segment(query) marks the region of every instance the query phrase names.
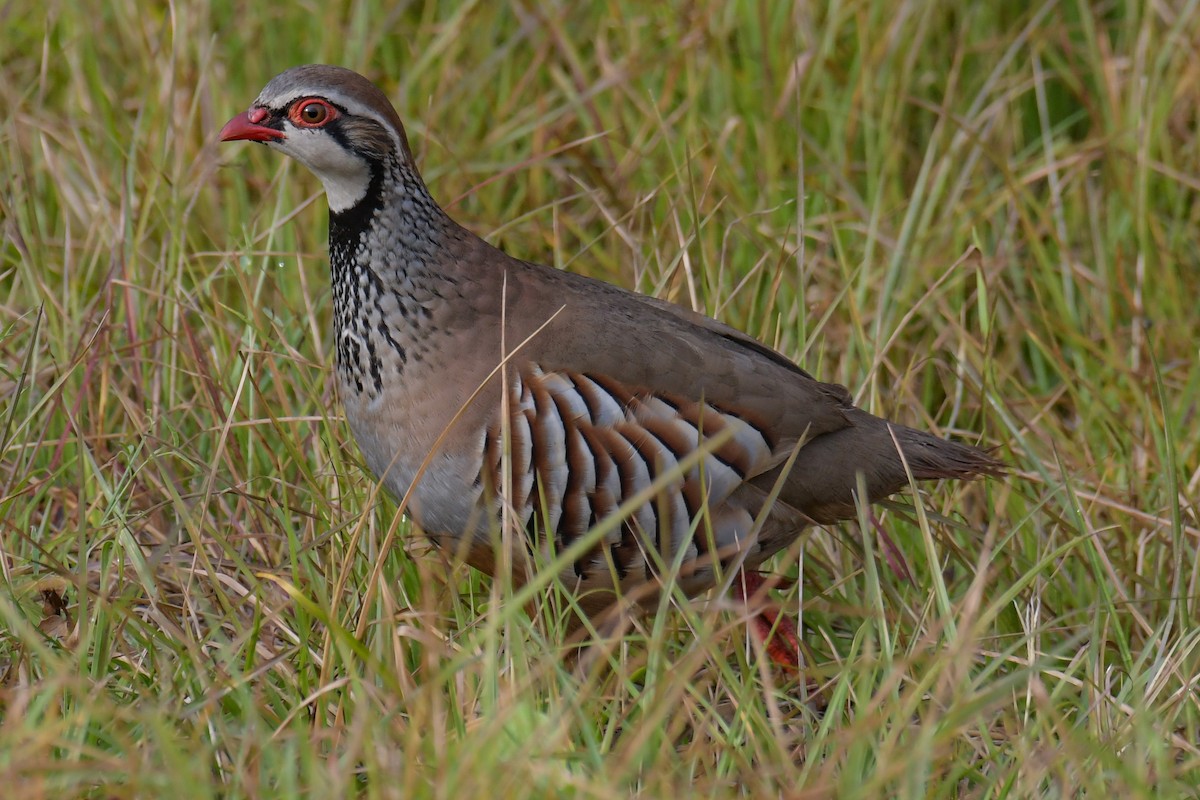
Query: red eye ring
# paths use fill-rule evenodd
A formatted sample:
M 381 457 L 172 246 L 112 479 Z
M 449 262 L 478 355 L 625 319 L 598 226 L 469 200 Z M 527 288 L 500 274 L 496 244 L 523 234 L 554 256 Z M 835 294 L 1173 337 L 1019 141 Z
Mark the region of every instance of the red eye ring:
M 337 110 L 325 100 L 318 98 L 306 98 L 293 103 L 288 112 L 289 119 L 296 125 L 303 128 L 316 128 L 323 127 L 338 116 Z

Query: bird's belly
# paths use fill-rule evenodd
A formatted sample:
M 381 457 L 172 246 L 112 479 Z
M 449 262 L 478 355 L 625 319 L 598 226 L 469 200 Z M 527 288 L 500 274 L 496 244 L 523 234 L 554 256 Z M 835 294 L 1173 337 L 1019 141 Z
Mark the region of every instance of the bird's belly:
M 473 448 L 447 448 L 444 444 L 438 445 L 438 438 L 452 417 L 444 408 L 427 409 L 415 398 L 404 398 L 409 402 L 398 402 L 397 394 L 388 393 L 392 401 L 384 403 L 343 395 L 348 422 L 369 469 L 399 503 L 409 496 L 406 511 L 419 527 L 436 538 L 470 535 L 479 527 L 482 492 L 478 479 L 482 455 Z M 415 425 L 412 420 L 421 420 L 429 424 Z M 443 424 L 436 424 L 444 416 Z

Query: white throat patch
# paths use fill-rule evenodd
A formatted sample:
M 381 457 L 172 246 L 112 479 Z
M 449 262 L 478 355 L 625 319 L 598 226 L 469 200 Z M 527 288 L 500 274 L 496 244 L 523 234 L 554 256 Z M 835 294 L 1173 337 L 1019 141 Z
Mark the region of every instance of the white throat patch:
M 332 212 L 337 213 L 350 209 L 364 197 L 370 184 L 370 170 L 366 161 L 354 153 L 346 149 L 324 131 L 300 130 L 288 124 L 286 138 L 269 144 L 275 148 L 294 158 L 313 172 L 321 181 L 325 190 L 329 207 Z

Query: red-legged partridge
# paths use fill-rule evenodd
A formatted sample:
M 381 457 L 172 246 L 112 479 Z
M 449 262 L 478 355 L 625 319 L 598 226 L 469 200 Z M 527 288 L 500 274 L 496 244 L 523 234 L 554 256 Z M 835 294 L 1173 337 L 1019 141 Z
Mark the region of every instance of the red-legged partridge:
M 407 512 L 433 540 L 489 574 L 497 562 L 497 530 L 504 503 L 522 535 L 520 547 L 558 553 L 705 444 L 717 445 L 562 572 L 561 581 L 576 590 L 587 614 L 609 606 L 616 584 L 623 591 L 657 580 L 662 564 L 680 563 L 681 583 L 690 594 L 708 589 L 723 565 L 750 569 L 796 540 L 806 526 L 854 517 L 859 472 L 872 502 L 908 485 L 905 462 L 915 479 L 967 478 L 999 472 L 1001 464 L 981 450 L 886 421 L 855 407 L 844 387 L 819 382 L 783 356 L 740 331 L 689 310 L 594 280 L 510 257 L 453 221 L 433 200 L 416 168 L 401 120 L 383 91 L 348 69 L 311 64 L 291 69 L 270 81 L 250 108 L 223 127 L 220 140 L 252 140 L 293 157 L 317 174 L 327 195 L 339 390 L 348 420 L 369 467 L 397 498 L 404 498 L 443 430 L 450 426 L 411 495 Z M 764 507 L 796 445 L 801 447 L 774 503 Z M 515 580 L 521 580 L 525 553 L 512 553 Z

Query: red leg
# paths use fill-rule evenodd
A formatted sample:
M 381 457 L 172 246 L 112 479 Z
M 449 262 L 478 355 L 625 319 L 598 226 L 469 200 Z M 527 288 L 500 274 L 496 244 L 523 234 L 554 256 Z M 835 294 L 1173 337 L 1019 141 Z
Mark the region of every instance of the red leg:
M 799 651 L 799 636 L 795 625 L 790 618 L 783 616 L 771 609 L 764 608 L 753 617 L 750 623 L 753 632 L 763 644 L 772 661 L 785 668 L 794 672 L 800 670 Z M 765 587 L 766 581 L 759 573 L 743 571 L 738 574 L 733 583 L 733 593 L 736 600 L 747 605 L 753 600 L 761 600 L 760 594 Z

